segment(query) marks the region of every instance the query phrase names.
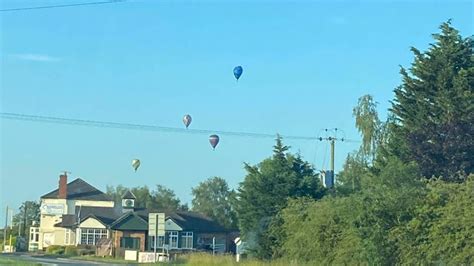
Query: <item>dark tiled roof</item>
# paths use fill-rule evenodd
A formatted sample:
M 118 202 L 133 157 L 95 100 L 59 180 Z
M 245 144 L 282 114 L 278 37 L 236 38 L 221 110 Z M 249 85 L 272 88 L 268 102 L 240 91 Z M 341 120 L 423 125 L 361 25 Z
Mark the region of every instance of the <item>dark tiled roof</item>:
M 183 230 L 187 230 L 199 232 L 225 232 L 226 229 L 210 218 L 206 216 L 199 213 L 186 211 L 179 211 L 171 214 L 169 216 L 172 220 L 178 224 Z
M 108 201 L 112 201 L 112 198 L 106 194 L 79 178 L 78 178 L 71 182 L 67 184 L 67 199 L 85 200 Z M 42 196 L 42 199 L 58 199 L 58 189 L 56 189 Z
M 111 228 L 116 230 L 147 231 L 148 229 L 148 220 L 134 212 L 130 211 L 131 212 L 127 212 L 111 224 Z
M 136 199 L 136 197 L 129 189 L 122 197 L 122 199 Z
M 75 226 L 76 226 L 77 220 L 76 215 L 72 214 L 65 214 L 67 215 L 62 215 L 62 221 L 56 224 L 55 223 L 55 227 L 71 228 Z
M 155 213 L 164 212 L 166 216 L 166 219 L 170 218 L 176 223 L 184 230 L 206 233 L 205 232 L 213 233 L 211 232 L 226 232 L 227 230 L 216 222 L 210 218 L 202 214 L 196 212 L 186 211 L 173 211 L 175 212 L 167 211 L 161 211 L 157 210 L 149 211 L 145 209 L 134 212 L 138 215 L 148 221 L 148 213 Z
M 91 216 L 96 218 L 105 225 L 111 225 L 115 220 L 119 218 L 122 214 L 121 208 L 117 207 L 111 208 L 113 207 L 96 207 L 80 206 L 76 206 L 75 208 L 75 212 L 80 218 L 81 222 Z

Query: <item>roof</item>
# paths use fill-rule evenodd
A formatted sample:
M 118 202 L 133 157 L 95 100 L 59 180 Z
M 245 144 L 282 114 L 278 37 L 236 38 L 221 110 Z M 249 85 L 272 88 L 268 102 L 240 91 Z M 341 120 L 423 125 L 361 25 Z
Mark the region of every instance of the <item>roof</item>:
M 58 223 L 57 223 L 53 226 L 58 227 L 71 228 L 75 226 L 77 221 L 76 216 L 77 215 L 71 214 L 65 214 L 67 215 L 62 215 L 62 221 Z
M 136 199 L 136 197 L 129 189 L 122 197 L 122 199 Z
M 148 221 L 148 213 L 155 213 L 164 212 L 166 216 L 166 219 L 171 219 L 179 226 L 186 231 L 191 231 L 207 233 L 218 232 L 227 232 L 227 230 L 222 226 L 209 217 L 202 214 L 196 212 L 186 211 L 149 211 L 145 209 L 134 212 L 139 216 L 143 218 Z
M 179 211 L 170 214 L 169 217 L 182 228 L 185 230 L 200 232 L 224 232 L 227 230 L 216 222 L 210 218 L 202 214 L 195 212 L 183 211 Z
M 78 225 L 90 217 L 94 218 L 106 226 L 109 226 L 122 215 L 121 209 L 116 207 L 112 208 L 113 207 L 99 207 L 79 206 L 75 206 L 75 214 L 67 214 L 62 216 L 62 221 L 53 225 L 56 227 L 72 228 Z
M 78 178 L 73 181 L 67 184 L 67 199 L 84 200 L 107 201 L 112 201 L 112 198 L 108 195 L 99 190 L 86 182 L 80 178 Z M 60 189 L 56 189 L 42 196 L 41 199 L 58 199 L 58 190 Z
M 148 229 L 148 221 L 140 216 L 134 212 L 128 212 L 124 214 L 114 222 L 111 224 L 111 228 L 115 230 L 126 231 L 124 230 L 131 231 L 147 231 Z
M 85 220 L 90 217 L 94 217 L 102 223 L 107 226 L 110 225 L 122 215 L 122 212 L 120 208 L 114 207 L 115 208 L 109 207 L 96 207 L 80 206 L 76 206 L 75 208 L 75 212 L 80 218 L 81 222 Z

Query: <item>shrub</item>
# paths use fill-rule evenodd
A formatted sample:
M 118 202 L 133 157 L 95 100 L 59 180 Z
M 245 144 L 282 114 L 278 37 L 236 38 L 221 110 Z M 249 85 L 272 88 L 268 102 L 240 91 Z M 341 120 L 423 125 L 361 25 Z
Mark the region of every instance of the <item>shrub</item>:
M 78 248 L 74 246 L 66 246 L 64 253 L 65 255 L 70 256 L 76 256 L 80 253 L 78 253 Z
M 52 245 L 47 247 L 46 252 L 48 254 L 52 254 L 56 255 L 60 254 L 64 254 L 65 248 L 64 246 L 56 245 Z

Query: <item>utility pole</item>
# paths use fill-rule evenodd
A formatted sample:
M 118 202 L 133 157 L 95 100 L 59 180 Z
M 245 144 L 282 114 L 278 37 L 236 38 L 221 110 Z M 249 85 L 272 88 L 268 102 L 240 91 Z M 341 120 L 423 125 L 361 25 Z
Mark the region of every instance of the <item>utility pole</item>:
M 345 141 L 345 138 L 339 138 L 337 137 L 337 133 L 338 129 L 334 127 L 332 136 L 323 137 L 319 137 L 320 142 L 321 141 L 325 140 L 330 142 L 330 167 L 329 171 L 324 171 L 324 179 L 323 185 L 326 187 L 333 187 L 335 184 L 335 145 L 336 141 Z M 330 130 L 326 129 L 324 130 L 327 132 Z
M 7 232 L 8 216 L 9 210 L 7 205 L 6 207 L 5 223 L 4 230 L 4 234 L 3 247 L 3 251 L 5 251 L 6 239 Z
M 23 229 L 23 234 L 26 239 L 28 239 L 27 218 L 28 201 L 26 202 L 25 203 L 24 209 L 23 226 L 24 226 Z
M 335 138 L 333 138 L 329 137 L 329 138 L 331 145 L 331 150 L 330 148 L 331 153 L 330 170 L 331 170 L 333 174 L 334 173 L 335 167 L 334 168 L 335 156 Z
M 10 235 L 9 240 L 10 252 L 13 252 L 12 243 L 13 226 L 13 209 L 11 210 L 10 223 Z

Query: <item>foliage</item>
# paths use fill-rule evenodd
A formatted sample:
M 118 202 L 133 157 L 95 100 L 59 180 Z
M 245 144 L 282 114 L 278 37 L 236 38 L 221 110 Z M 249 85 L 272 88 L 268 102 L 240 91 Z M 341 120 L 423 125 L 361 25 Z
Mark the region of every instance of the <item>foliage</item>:
M 18 234 L 18 225 L 21 224 L 21 236 L 28 236 L 29 232 L 29 226 L 31 226 L 33 222 L 39 223 L 40 219 L 40 203 L 35 201 L 24 201 L 19 208 L 18 213 L 13 216 L 13 222 L 14 234 Z M 26 224 L 28 226 L 23 226 Z
M 277 250 L 282 235 L 276 235 L 271 232 L 282 232 L 274 228 L 270 230 L 271 225 L 276 227 L 280 223 L 277 216 L 278 212 L 286 206 L 288 198 L 307 196 L 314 198 L 320 198 L 324 195 L 325 191 L 321 186 L 320 181 L 313 168 L 298 155 L 296 156 L 287 152 L 289 147 L 283 145 L 281 138 L 277 137 L 273 156 L 254 166 L 247 164 L 245 166 L 247 174 L 238 191 L 238 198 L 237 211 L 239 222 L 239 227 L 244 238 L 253 248 L 253 252 L 260 258 L 270 258 Z
M 65 249 L 64 254 L 67 256 L 76 256 L 80 253 L 78 253 L 78 248 L 75 246 L 66 246 Z
M 423 200 L 417 207 L 415 217 L 407 223 L 393 230 L 391 237 L 397 240 L 400 246 L 401 256 L 400 260 L 410 263 L 422 262 L 426 264 L 440 263 L 447 264 L 461 264 L 468 265 L 474 263 L 474 207 L 472 203 L 474 200 L 474 175 L 471 174 L 465 183 L 450 183 L 440 180 L 436 180 L 430 181 L 427 185 L 428 192 Z
M 359 152 L 353 152 L 347 156 L 346 160 L 343 166 L 343 170 L 338 174 L 337 183 L 338 181 L 337 191 L 338 193 L 347 194 L 361 190 L 362 184 L 362 178 L 369 174 L 369 167 L 367 162 L 363 155 Z
M 149 207 L 153 209 L 168 210 L 180 210 L 181 208 L 180 201 L 175 194 L 173 190 L 167 188 L 161 185 L 157 185 L 155 191 L 153 191 L 151 196 L 152 198 L 152 202 L 150 206 Z
M 379 120 L 377 110 L 376 111 L 377 104 L 371 95 L 365 95 L 359 98 L 357 106 L 353 110 L 353 115 L 355 118 L 355 124 L 357 128 L 362 135 L 362 139 L 363 143 L 361 147 L 361 154 L 370 157 L 372 160 L 375 156 L 376 149 L 380 140 L 380 136 L 382 125 L 381 121 Z
M 392 153 L 397 155 L 406 162 L 413 160 L 418 164 L 423 175 L 429 178 L 433 176 L 440 176 L 445 180 L 455 181 L 459 180 L 459 172 L 463 177 L 474 170 L 474 159 L 472 155 L 474 148 L 474 97 L 473 93 L 474 81 L 474 68 L 473 41 L 470 37 L 463 39 L 457 30 L 452 27 L 450 21 L 440 25 L 441 33 L 432 35 L 436 42 L 425 52 L 412 48 L 415 58 L 410 69 L 401 68 L 401 73 L 403 80 L 402 85 L 395 90 L 395 99 L 392 106 L 392 111 L 395 117 L 392 145 Z
M 64 254 L 65 250 L 65 246 L 55 245 L 51 245 L 46 248 L 46 253 L 49 254 L 57 255 Z
M 155 190 L 150 190 L 147 186 L 137 187 L 131 188 L 130 190 L 136 197 L 136 207 L 140 208 L 144 208 L 164 210 L 188 210 L 187 204 L 181 205 L 179 198 L 175 195 L 174 191 L 161 185 L 157 185 Z M 130 189 L 120 185 L 115 187 L 111 186 L 107 186 L 107 194 L 111 196 L 114 200 L 116 204 L 121 204 L 122 196 Z
M 397 248 L 388 236 L 392 228 L 410 219 L 414 209 L 422 192 L 422 184 L 413 177 L 417 175 L 415 166 L 405 165 L 395 157 L 386 168 L 377 177 L 368 173 L 362 176 L 361 185 L 361 190 L 346 196 L 326 197 L 320 201 L 305 199 L 294 200 L 283 211 L 284 231 L 288 232 L 282 248 L 284 253 L 288 255 L 290 259 L 302 258 L 306 261 L 320 261 L 324 264 L 394 264 L 397 260 Z
M 232 229 L 236 229 L 236 214 L 234 204 L 236 200 L 236 193 L 234 190 L 230 190 L 226 180 L 220 177 L 213 177 L 202 182 L 197 186 L 192 189 L 193 198 L 192 203 L 192 208 L 193 210 L 204 214 L 214 219 L 226 228 Z

